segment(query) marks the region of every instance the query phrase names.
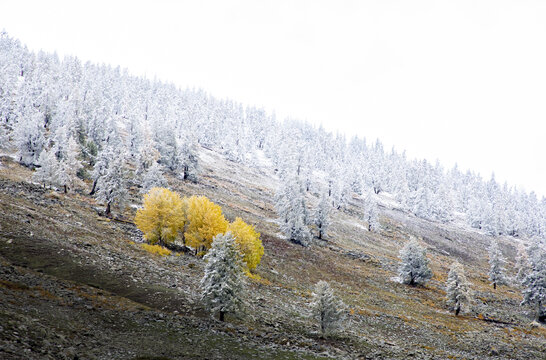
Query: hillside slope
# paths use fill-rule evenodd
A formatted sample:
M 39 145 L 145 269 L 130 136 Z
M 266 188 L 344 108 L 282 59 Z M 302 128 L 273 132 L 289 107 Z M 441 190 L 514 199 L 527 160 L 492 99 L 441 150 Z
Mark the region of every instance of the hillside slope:
M 135 206 L 119 217 L 127 221 L 110 220 L 98 215 L 103 206 L 83 193 L 58 193 L 28 182 L 31 172 L 4 155 L 0 169 L 0 304 L 0 353 L 3 358 L 25 359 L 42 358 L 168 358 L 310 358 L 323 357 L 385 359 L 427 358 L 456 359 L 470 358 L 541 359 L 546 351 L 546 329 L 531 325 L 530 309 L 519 307 L 520 289 L 503 286 L 494 291 L 487 281 L 487 255 L 488 237 L 465 228 L 422 220 L 399 210 L 388 197 L 382 197 L 381 215 L 382 231 L 376 235 L 365 230 L 359 205 L 363 198 L 353 196 L 347 210 L 334 212 L 327 241 L 305 248 L 286 241 L 279 233 L 272 202 L 277 177 L 265 167 L 246 167 L 226 160 L 215 152 L 200 148 L 201 176 L 197 185 L 169 177 L 170 187 L 184 195 L 204 195 L 221 205 L 229 221 L 238 216 L 255 226 L 262 235 L 265 254 L 257 270 L 262 280 L 249 280 L 247 312 L 240 317 L 228 317 L 226 324 L 211 319 L 199 303 L 198 284 L 203 272 L 203 261 L 189 254 L 160 257 L 145 252 L 140 246 L 141 236 L 131 222 Z M 312 287 L 319 280 L 328 280 L 350 309 L 349 323 L 345 331 L 329 339 L 320 339 L 317 326 L 307 315 Z M 418 236 L 427 247 L 434 275 L 426 287 L 408 287 L 395 281 L 398 251 L 411 235 Z M 456 258 L 464 265 L 476 297 L 472 313 L 457 317 L 447 311 L 443 290 L 449 264 Z M 501 248 L 513 265 L 514 239 L 500 238 Z M 133 188 L 132 203 L 140 205 L 140 197 Z M 309 194 L 310 203 L 318 201 L 315 195 Z

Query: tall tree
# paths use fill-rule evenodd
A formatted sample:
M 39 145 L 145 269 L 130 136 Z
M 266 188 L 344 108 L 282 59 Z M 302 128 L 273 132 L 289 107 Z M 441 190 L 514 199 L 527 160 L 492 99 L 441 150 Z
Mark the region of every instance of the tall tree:
M 326 233 L 329 227 L 330 223 L 330 216 L 331 208 L 329 200 L 326 192 L 322 192 L 318 205 L 315 211 L 314 218 L 314 223 L 317 228 L 318 232 L 318 239 L 322 239 Z
M 528 273 L 523 282 L 523 300 L 521 304 L 535 305 L 537 309 L 536 315 L 539 322 L 546 322 L 546 251 L 545 247 L 537 242 L 529 248 L 529 252 L 530 268 Z
M 128 172 L 126 168 L 125 158 L 120 153 L 118 157 L 111 159 L 105 172 L 104 176 L 100 177 L 97 185 L 98 189 L 96 196 L 98 200 L 103 202 L 106 204 L 105 215 L 110 217 L 111 213 L 111 209 L 114 204 L 118 204 L 121 208 L 124 205 L 128 195 L 128 188 L 127 184 Z
M 446 291 L 447 303 L 451 311 L 454 311 L 456 316 L 462 311 L 466 311 L 471 301 L 471 294 L 469 284 L 464 273 L 464 268 L 459 262 L 455 261 L 451 265 L 446 284 Z
M 322 336 L 325 336 L 343 328 L 344 322 L 346 317 L 345 306 L 341 300 L 337 297 L 335 295 L 332 289 L 326 281 L 319 281 L 315 286 L 312 301 L 312 311 L 314 316 L 319 322 Z
M 505 272 L 504 268 L 505 260 L 500 249 L 499 249 L 497 240 L 492 239 L 489 250 L 489 263 L 490 267 L 489 274 L 489 279 L 495 290 L 498 285 L 502 285 L 506 283 Z
M 219 320 L 224 322 L 226 313 L 239 312 L 243 306 L 244 275 L 242 264 L 242 256 L 237 250 L 235 242 L 230 232 L 224 234 L 219 234 L 214 238 L 210 251 L 205 255 L 204 259 L 206 262 L 204 275 L 200 282 L 201 292 L 201 298 L 207 309 L 213 313 L 219 313 Z

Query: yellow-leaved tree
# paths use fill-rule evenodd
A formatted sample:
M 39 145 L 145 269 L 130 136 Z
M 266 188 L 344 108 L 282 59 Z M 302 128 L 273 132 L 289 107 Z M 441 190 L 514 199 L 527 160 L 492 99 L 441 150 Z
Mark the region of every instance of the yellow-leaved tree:
M 135 224 L 144 234 L 145 239 L 151 244 L 158 244 L 164 246 L 165 244 L 174 242 L 179 232 L 183 230 L 185 225 L 186 219 L 183 201 L 178 194 L 165 188 L 156 188 L 151 189 L 144 197 L 143 207 L 137 211 L 135 218 Z
M 260 262 L 264 252 L 264 248 L 260 239 L 260 233 L 256 232 L 253 226 L 244 222 L 241 218 L 237 217 L 236 220 L 228 225 L 227 231 L 231 233 L 235 240 L 235 242 L 239 251 L 243 256 L 244 264 L 246 265 L 247 271 L 251 271 L 255 269 Z
M 214 203 L 204 196 L 193 196 L 185 200 L 186 214 L 187 224 L 184 236 L 186 244 L 197 250 L 202 249 L 208 250 L 211 246 L 213 238 L 218 234 L 225 233 L 228 223 L 224 217 L 220 206 Z

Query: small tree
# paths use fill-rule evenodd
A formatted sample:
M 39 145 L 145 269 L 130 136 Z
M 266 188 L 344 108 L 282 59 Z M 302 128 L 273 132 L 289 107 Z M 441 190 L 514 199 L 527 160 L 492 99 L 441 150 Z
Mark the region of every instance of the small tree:
M 62 157 L 59 162 L 57 169 L 56 179 L 60 186 L 64 187 L 64 191 L 66 194 L 68 189 L 73 189 L 80 181 L 77 176 L 77 172 L 82 167 L 81 163 L 78 159 L 80 152 L 80 148 L 76 141 L 75 141 L 73 137 L 70 137 L 65 151 L 62 153 Z
M 205 250 L 210 248 L 213 238 L 217 235 L 226 232 L 228 224 L 222 213 L 221 207 L 214 203 L 204 196 L 192 196 L 186 200 L 186 214 L 188 223 L 184 235 L 186 243 L 197 251 L 199 249 Z
M 504 272 L 504 265 L 505 261 L 503 255 L 499 248 L 496 240 L 492 240 L 489 250 L 489 265 L 490 263 L 489 279 L 495 290 L 498 285 L 502 285 L 506 283 Z
M 164 187 L 168 185 L 166 180 L 161 171 L 160 165 L 156 162 L 148 167 L 143 177 L 142 183 L 142 187 L 140 190 L 141 193 L 147 193 L 151 189 L 157 187 Z
M 183 205 L 183 201 L 178 194 L 167 189 L 163 188 L 152 188 L 148 194 L 144 195 L 143 207 L 137 211 L 135 218 L 135 224 L 144 234 L 145 239 L 152 244 L 158 244 L 162 246 L 174 242 L 179 232 L 183 231 L 186 219 Z
M 319 281 L 315 286 L 312 303 L 312 315 L 319 320 L 322 337 L 328 335 L 335 331 L 340 329 L 343 327 L 346 316 L 345 311 L 345 306 L 341 300 L 337 298 L 328 283 L 324 281 Z
M 331 208 L 329 199 L 326 193 L 322 193 L 321 196 L 320 201 L 314 215 L 314 224 L 316 225 L 318 232 L 318 239 L 322 239 L 327 231 L 330 224 L 330 214 Z
M 456 316 L 462 311 L 466 311 L 471 301 L 471 294 L 468 282 L 464 273 L 464 268 L 459 262 L 455 261 L 451 265 L 446 284 L 446 291 L 447 303 L 451 311 L 454 311 Z
M 546 311 L 545 307 L 546 301 L 546 249 L 537 245 L 535 245 L 530 247 L 529 251 L 530 269 L 522 284 L 524 285 L 522 305 L 528 304 L 537 306 L 537 320 L 540 322 L 546 322 Z
M 515 263 L 516 279 L 521 285 L 529 271 L 529 261 L 527 253 L 523 245 L 519 244 L 517 248 L 517 254 L 515 259 Z
M 377 202 L 372 194 L 373 193 L 369 193 L 365 199 L 364 210 L 364 219 L 368 225 L 368 231 L 373 232 L 380 230 L 379 213 Z
M 425 249 L 421 247 L 415 239 L 411 239 L 400 251 L 399 257 L 401 261 L 401 263 L 398 271 L 400 280 L 404 284 L 412 285 L 423 284 L 432 277 L 432 272 L 429 267 L 429 261 L 427 258 Z
M 231 233 L 235 240 L 238 250 L 243 256 L 243 261 L 246 266 L 246 271 L 251 271 L 255 269 L 260 262 L 264 252 L 264 248 L 260 239 L 260 233 L 256 232 L 253 226 L 245 223 L 242 219 L 237 217 L 236 220 L 228 225 L 227 231 Z
M 38 165 L 40 166 L 33 175 L 33 180 L 37 181 L 45 186 L 50 186 L 56 183 L 56 178 L 57 168 L 58 164 L 53 149 L 42 151 L 38 159 Z
M 242 292 L 244 288 L 244 275 L 242 270 L 241 255 L 236 248 L 235 242 L 230 232 L 218 235 L 213 239 L 211 250 L 205 255 L 204 260 L 206 261 L 205 272 L 200 284 L 201 290 L 201 298 L 207 309 L 213 313 L 219 313 L 219 317 L 220 321 L 224 321 L 225 314 L 239 311 L 242 309 L 243 301 Z

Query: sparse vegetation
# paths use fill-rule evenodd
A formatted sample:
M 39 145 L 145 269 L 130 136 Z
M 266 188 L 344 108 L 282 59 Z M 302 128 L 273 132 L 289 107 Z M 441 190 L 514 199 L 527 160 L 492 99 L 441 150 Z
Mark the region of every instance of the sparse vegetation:
M 159 245 L 141 244 L 142 248 L 148 252 L 152 254 L 158 255 L 161 256 L 167 256 L 171 255 L 172 252 L 168 249 L 164 248 L 164 247 Z

